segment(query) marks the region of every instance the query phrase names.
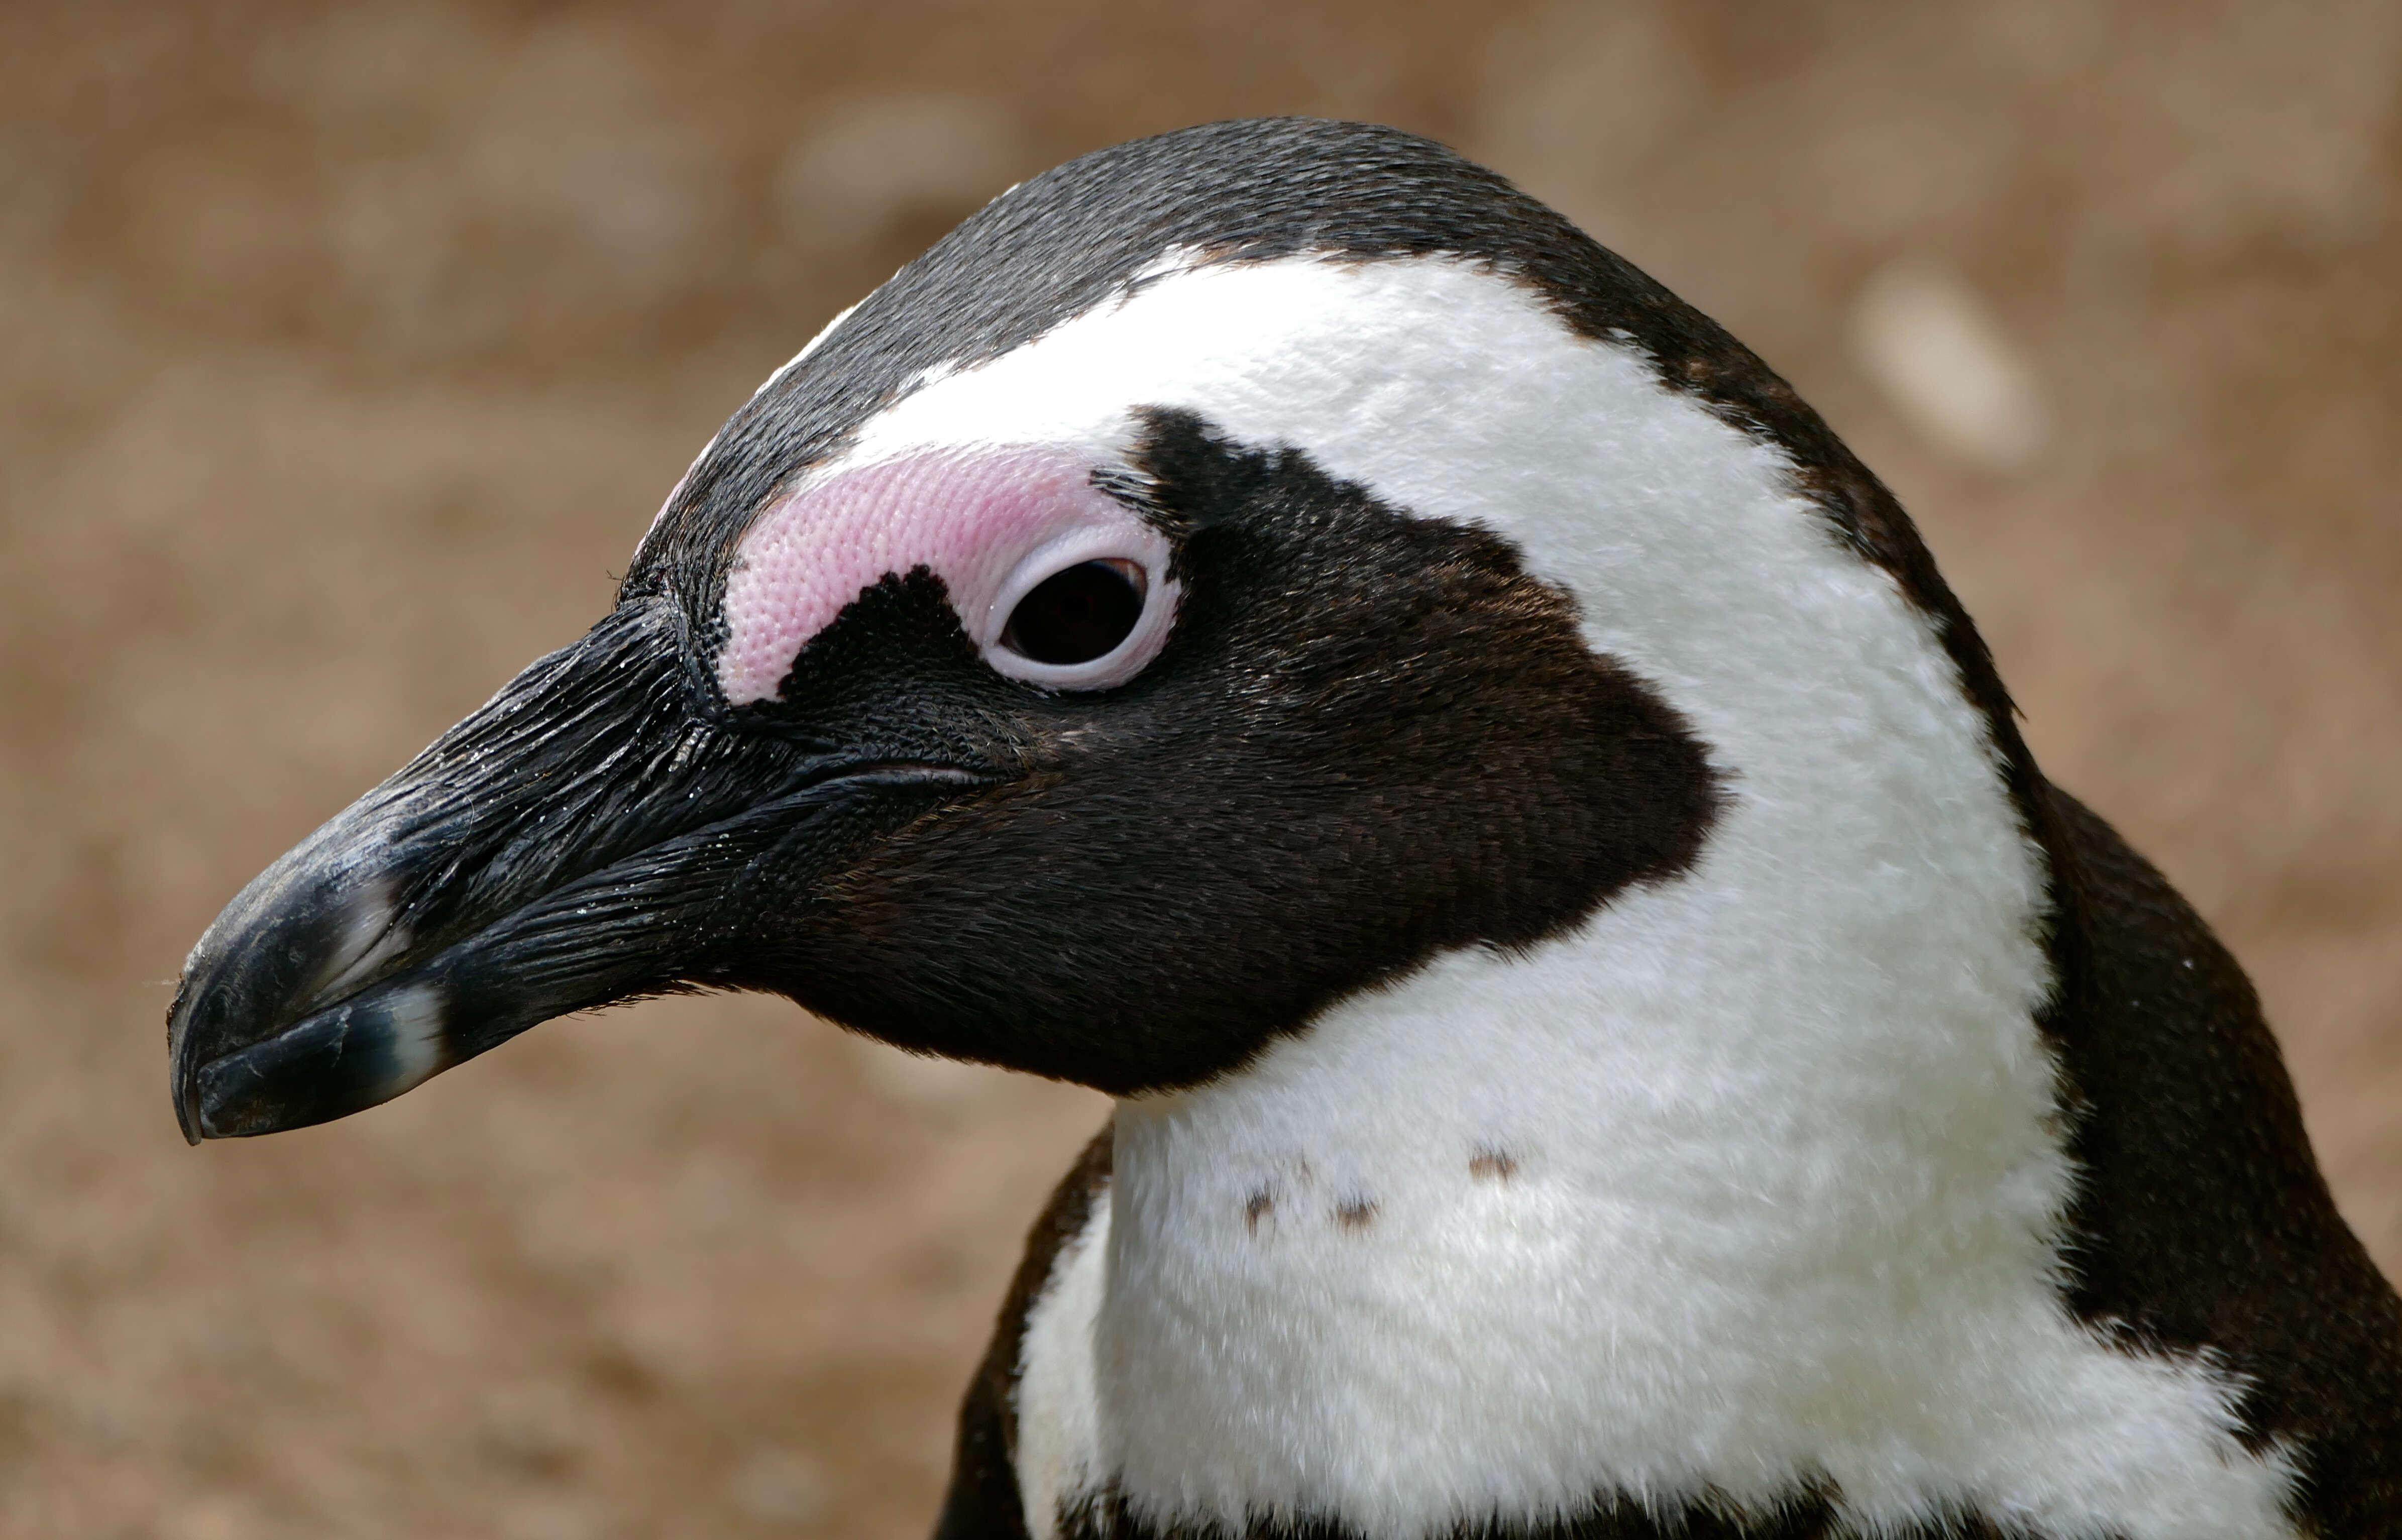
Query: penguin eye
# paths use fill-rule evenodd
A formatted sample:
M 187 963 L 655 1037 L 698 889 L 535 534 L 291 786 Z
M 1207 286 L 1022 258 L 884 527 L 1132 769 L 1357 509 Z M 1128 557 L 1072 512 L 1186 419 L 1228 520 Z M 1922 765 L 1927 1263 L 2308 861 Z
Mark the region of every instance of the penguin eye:
M 1089 517 L 1055 533 L 1023 557 L 1004 579 L 988 590 L 965 589 L 962 620 L 989 667 L 1001 675 L 1048 691 L 1093 692 L 1114 689 L 1139 675 L 1159 653 L 1174 626 L 1183 584 L 1170 573 L 1174 549 L 1163 532 L 1129 518 L 1115 516 L 1106 522 Z
M 1105 658 L 1125 643 L 1142 617 L 1148 584 L 1141 567 L 1118 557 L 1080 562 L 1050 576 L 1032 587 L 1012 611 L 1000 639 L 1001 646 L 1036 664 L 1056 667 L 1083 665 Z

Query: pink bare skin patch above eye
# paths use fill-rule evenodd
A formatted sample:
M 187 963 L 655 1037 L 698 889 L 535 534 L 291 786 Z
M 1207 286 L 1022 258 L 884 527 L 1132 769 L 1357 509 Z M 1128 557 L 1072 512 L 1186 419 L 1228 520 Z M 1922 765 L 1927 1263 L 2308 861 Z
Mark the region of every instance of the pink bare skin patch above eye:
M 723 611 L 728 633 L 715 668 L 725 699 L 736 706 L 774 698 L 800 651 L 862 593 L 887 577 L 925 566 L 943 581 L 969 637 L 981 648 L 992 645 L 1008 615 L 992 613 L 1029 558 L 1047 552 L 1113 551 L 1121 544 L 1165 548 L 1161 539 L 1129 509 L 1091 486 L 1091 464 L 1057 449 L 1024 447 L 930 452 L 840 473 L 769 504 L 742 537 L 727 578 Z

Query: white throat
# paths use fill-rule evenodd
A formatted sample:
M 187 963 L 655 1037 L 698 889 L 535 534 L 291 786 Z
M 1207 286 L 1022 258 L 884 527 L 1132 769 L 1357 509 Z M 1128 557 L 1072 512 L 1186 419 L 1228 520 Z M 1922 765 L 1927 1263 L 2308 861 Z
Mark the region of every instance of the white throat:
M 934 378 L 867 426 L 849 464 L 958 443 L 1085 444 L 1099 460 L 1124 452 L 1135 406 L 1187 407 L 1246 444 L 1293 446 L 1404 512 L 1492 527 L 1581 601 L 1588 642 L 1652 685 L 1707 746 L 1730 799 L 1691 873 L 1622 894 L 1577 932 L 1523 957 L 1454 955 L 1392 989 L 1352 999 L 1222 1083 L 1120 1107 L 1112 1193 L 1039 1307 L 1025 1350 L 1019 1469 L 1036 1534 L 1078 1491 L 1112 1480 L 1138 1510 L 1239 1524 L 1247 1513 L 1332 1513 L 1367 1536 L 1434 1534 L 1465 1519 L 1556 1514 L 1609 1492 L 1766 1504 L 1807 1480 L 1833 1481 L 1847 1517 L 1871 1532 L 1964 1507 L 2050 1535 L 2281 1536 L 2285 1471 L 2236 1445 L 2227 1383 L 2205 1366 L 2116 1353 L 2072 1321 L 2057 1295 L 2058 1231 L 2075 1176 L 2062 1147 L 2056 1073 L 2033 1020 L 2052 982 L 2037 936 L 2044 872 L 2007 798 L 1991 742 L 1942 648 L 1888 576 L 1841 546 L 1778 453 L 1661 384 L 1631 348 L 1577 337 L 1527 290 L 1470 263 L 1295 261 L 1176 271 L 992 363 Z

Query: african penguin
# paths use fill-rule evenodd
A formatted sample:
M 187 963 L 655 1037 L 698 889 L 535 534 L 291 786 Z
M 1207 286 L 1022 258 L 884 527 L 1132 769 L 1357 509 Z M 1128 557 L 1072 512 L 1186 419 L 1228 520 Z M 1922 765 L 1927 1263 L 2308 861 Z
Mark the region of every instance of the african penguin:
M 1394 130 L 1285 118 L 1210 125 L 1100 151 L 1009 190 L 830 326 L 734 414 L 659 510 L 609 613 L 254 880 L 200 942 L 170 1016 L 175 1107 L 191 1138 L 270 1133 L 371 1107 L 546 1018 L 664 989 L 768 989 L 904 1049 L 1004 1065 L 1111 1092 L 1116 1114 L 1043 1216 L 962 1414 L 946 1540 L 1574 1540 L 1664 1535 L 2238 1539 L 2402 1533 L 2402 1306 L 2334 1211 L 2249 984 L 2193 912 L 2109 828 L 2036 769 L 1985 649 L 1897 502 L 1777 377 L 1710 322 L 1496 175 Z

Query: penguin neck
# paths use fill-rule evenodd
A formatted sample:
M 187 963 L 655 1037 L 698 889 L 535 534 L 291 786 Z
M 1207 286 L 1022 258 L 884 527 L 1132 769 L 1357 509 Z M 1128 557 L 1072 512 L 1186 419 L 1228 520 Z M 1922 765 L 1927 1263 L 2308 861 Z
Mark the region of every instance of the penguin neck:
M 1748 676 L 1721 690 L 1663 654 L 1598 644 L 1667 687 L 1723 770 L 1730 799 L 1698 860 L 1676 878 L 1622 891 L 1567 935 L 1525 954 L 1465 951 L 1335 1007 L 1218 1081 L 1119 1104 L 1111 1194 L 1028 1328 L 1024 1391 L 1030 1512 L 1097 1492 L 1158 1533 L 1245 1534 L 1262 1514 L 1332 1523 L 1328 1533 L 1384 1537 L 1539 1531 L 1550 1519 L 1630 1500 L 1650 1514 L 1777 1513 L 1825 1501 L 1847 1533 L 1938 1533 L 1954 1514 L 2003 1515 L 2031 1535 L 2289 1537 L 2290 1463 L 2242 1444 L 2234 1382 L 2203 1359 L 2126 1352 L 2076 1322 L 2062 1300 L 2064 1217 L 2073 1187 L 2059 1071 L 2036 1022 L 2050 989 L 2042 853 L 2020 825 L 1981 718 L 1921 626 L 1905 615 L 1835 689 L 1769 679 L 1783 713 L 1742 710 Z
M 1698 864 L 1678 879 L 1622 893 L 1574 933 L 1525 956 L 1462 953 L 1338 1007 L 1233 1075 L 1193 1090 L 1121 1103 L 1097 1371 L 1129 1490 L 1160 1484 L 1224 1513 L 1333 1496 L 1392 1521 L 1456 1505 L 1576 1503 L 1562 1472 L 1636 1492 L 1712 1491 L 1767 1503 L 1829 1462 L 1799 1406 L 1873 1406 L 1926 1389 L 1927 1365 L 1879 1362 L 1890 1343 L 1922 1354 L 1988 1313 L 2051 1310 L 2056 1232 L 2071 1178 L 2057 1130 L 2057 1075 L 2034 1023 L 2050 974 L 2038 937 L 2039 866 L 1961 702 L 1953 753 L 1893 754 L 1848 797 L 1793 795 L 1792 778 L 1754 759 Z M 1194 1438 L 1220 1440 L 1219 1492 L 1194 1492 Z M 1258 1424 L 1268 1415 L 1312 1434 L 1290 1438 Z
M 1779 1287 L 1801 1281 L 1804 1261 L 1846 1278 L 1862 1247 L 1886 1258 L 1981 1231 L 2038 1265 L 2069 1190 L 2058 1126 L 2058 1074 L 2034 1020 L 2051 976 L 2039 939 L 2040 869 L 1988 767 L 1965 777 L 1985 806 L 1959 797 L 1912 818 L 1887 800 L 1872 809 L 1794 805 L 1738 779 L 1732 805 L 1693 871 L 1619 896 L 1573 934 L 1524 955 L 1477 950 L 1443 957 L 1396 985 L 1360 995 L 1272 1045 L 1242 1070 L 1188 1091 L 1122 1101 L 1117 1121 L 1120 1250 L 1159 1244 L 1210 1250 L 1231 1225 L 1241 1270 L 1294 1250 L 1342 1258 L 1438 1242 L 1413 1225 L 1489 1211 L 1540 1227 L 1644 1262 L 1646 1294 L 1663 1282 L 1732 1284 L 1723 1245 L 1774 1250 Z

